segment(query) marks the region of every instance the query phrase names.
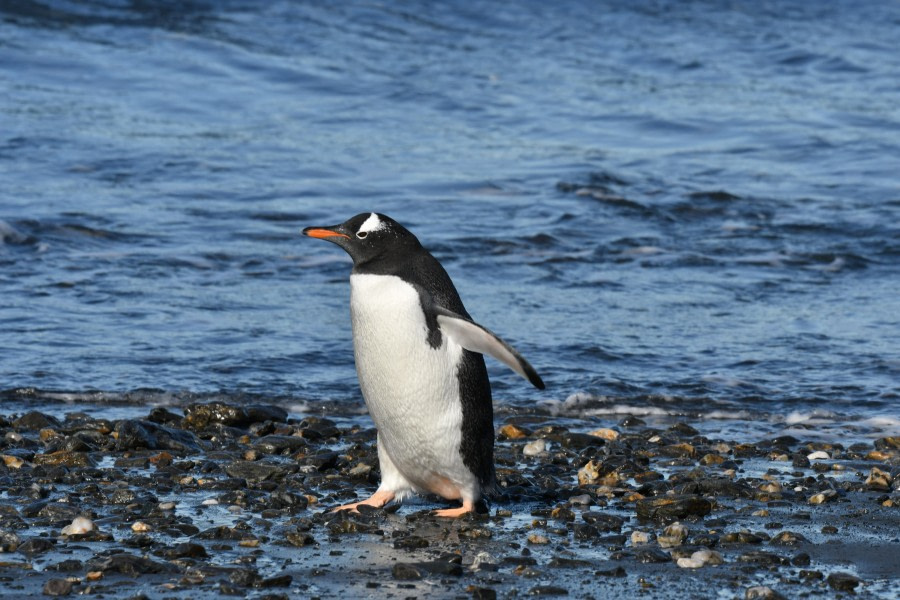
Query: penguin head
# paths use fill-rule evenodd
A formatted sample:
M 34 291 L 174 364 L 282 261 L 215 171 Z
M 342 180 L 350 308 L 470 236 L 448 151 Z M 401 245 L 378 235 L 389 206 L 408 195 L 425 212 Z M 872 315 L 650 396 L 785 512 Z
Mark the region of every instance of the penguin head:
M 404 227 L 386 215 L 375 213 L 362 213 L 339 225 L 324 227 L 308 227 L 303 230 L 304 235 L 333 242 L 345 250 L 351 257 L 355 265 L 360 265 L 385 255 L 420 246 L 415 236 Z

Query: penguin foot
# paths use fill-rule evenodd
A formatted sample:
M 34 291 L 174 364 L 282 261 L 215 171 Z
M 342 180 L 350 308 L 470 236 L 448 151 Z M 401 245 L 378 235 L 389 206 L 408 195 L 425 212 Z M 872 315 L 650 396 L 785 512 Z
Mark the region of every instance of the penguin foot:
M 371 506 L 377 508 L 381 508 L 394 499 L 395 495 L 393 492 L 379 490 L 367 499 L 362 501 L 343 505 L 334 508 L 329 512 L 338 512 L 348 510 L 355 513 L 358 513 L 358 506 L 362 505 Z
M 475 503 L 470 500 L 463 500 L 462 506 L 457 508 L 449 509 L 436 510 L 432 513 L 437 517 L 452 518 L 456 518 L 468 513 L 475 511 Z

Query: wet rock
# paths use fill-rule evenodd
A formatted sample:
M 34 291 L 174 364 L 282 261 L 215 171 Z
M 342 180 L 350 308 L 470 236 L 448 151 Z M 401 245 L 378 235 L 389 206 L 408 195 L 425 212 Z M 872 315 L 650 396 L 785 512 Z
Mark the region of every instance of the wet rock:
M 262 578 L 256 570 L 251 568 L 236 568 L 229 573 L 229 581 L 236 586 L 244 588 L 248 587 L 252 587 L 262 580 Z
M 682 545 L 688 534 L 688 528 L 678 522 L 675 522 L 665 528 L 662 534 L 657 537 L 658 544 L 663 548 L 670 548 Z
M 257 538 L 251 533 L 234 527 L 234 528 L 223 525 L 207 529 L 195 535 L 196 539 L 219 540 L 225 540 L 238 541 L 253 540 Z
M 45 428 L 60 428 L 61 422 L 53 416 L 44 414 L 37 411 L 29 411 L 20 417 L 12 421 L 11 425 L 18 430 L 23 430 L 38 431 Z
M 646 548 L 641 548 L 635 551 L 635 558 L 642 563 L 658 563 L 671 562 L 671 556 L 667 553 L 659 548 L 651 547 Z
M 631 534 L 630 539 L 633 546 L 636 546 L 649 543 L 651 538 L 650 534 L 646 532 L 642 531 L 633 531 Z
M 662 456 L 677 458 L 677 457 L 692 458 L 696 455 L 696 449 L 691 444 L 685 443 L 679 443 L 677 444 L 673 444 L 662 446 L 658 449 L 658 453 Z
M 55 546 L 54 542 L 46 538 L 30 538 L 19 545 L 17 549 L 18 552 L 29 557 L 39 555 L 52 550 Z
M 19 536 L 14 532 L 3 529 L 0 529 L 0 552 L 15 552 L 21 542 Z
M 893 437 L 886 437 L 877 439 L 874 443 L 875 448 L 878 450 L 900 450 L 900 436 Z
M 408 549 L 406 550 L 426 548 L 430 545 L 429 544 L 428 540 L 419 536 L 413 535 L 406 536 L 395 539 L 393 545 L 395 549 Z
M 780 556 L 774 553 L 763 551 L 751 551 L 738 556 L 737 561 L 762 566 L 779 566 L 788 562 Z
M 106 573 L 118 573 L 131 577 L 136 577 L 146 574 L 173 573 L 178 571 L 173 565 L 157 562 L 144 557 L 125 553 L 118 553 L 111 556 L 91 559 L 87 564 L 88 570 Z
M 871 470 L 864 483 L 867 489 L 875 491 L 891 491 L 891 479 L 890 474 L 874 466 Z
M 559 586 L 547 585 L 540 585 L 529 590 L 528 595 L 531 596 L 563 596 L 568 595 L 568 590 Z
M 500 429 L 498 433 L 499 440 L 506 440 L 519 439 L 527 437 L 531 434 L 528 430 L 513 424 L 505 424 Z
M 707 477 L 697 480 L 684 482 L 675 487 L 674 492 L 681 495 L 723 496 L 733 498 L 750 498 L 754 496 L 754 489 L 743 481 L 735 481 L 729 478 L 721 477 Z
M 57 579 L 49 579 L 43 587 L 42 592 L 44 595 L 51 596 L 63 596 L 71 594 L 74 583 L 66 579 Z
M 547 441 L 544 439 L 537 439 L 525 444 L 522 448 L 522 452 L 524 456 L 532 457 L 546 454 L 547 450 Z
M 96 466 L 95 461 L 86 452 L 73 452 L 64 450 L 60 450 L 49 454 L 39 454 L 35 455 L 33 461 L 36 465 L 53 466 L 62 466 L 71 468 Z
M 284 477 L 287 472 L 279 466 L 260 462 L 244 461 L 237 461 L 225 466 L 225 472 L 231 477 L 238 479 L 243 479 L 249 482 L 257 482 L 272 479 L 280 479 Z
M 616 532 L 620 531 L 624 523 L 624 519 L 615 515 L 611 515 L 597 511 L 587 511 L 582 513 L 582 519 L 596 528 L 599 532 Z
M 608 441 L 612 441 L 617 440 L 620 436 L 619 432 L 615 430 L 607 428 L 601 428 L 588 432 L 588 436 L 589 435 L 603 439 Z
M 208 558 L 209 556 L 203 545 L 192 542 L 182 542 L 170 548 L 166 548 L 159 551 L 158 555 L 168 560 L 184 558 Z
M 463 571 L 460 563 L 448 560 L 437 560 L 435 561 L 408 563 L 396 563 L 392 569 L 392 574 L 395 579 L 413 580 L 422 579 L 426 574 L 442 576 L 457 576 L 462 575 Z
M 618 424 L 619 426 L 627 428 L 636 427 L 640 427 L 646 425 L 646 421 L 640 418 L 635 416 L 629 415 L 621 420 Z
M 802 552 L 794 556 L 790 561 L 793 566 L 801 567 L 810 565 L 811 561 L 809 554 Z
M 691 495 L 681 495 L 679 496 L 666 496 L 641 499 L 636 502 L 636 511 L 638 518 L 646 520 L 653 520 L 664 523 L 689 518 L 695 518 L 704 516 L 710 513 L 712 509 L 711 502 L 699 496 Z
M 746 531 L 739 531 L 737 532 L 729 532 L 720 537 L 720 542 L 723 544 L 760 544 L 764 539 L 759 535 Z
M 301 531 L 291 531 L 285 534 L 285 536 L 288 542 L 295 547 L 301 547 L 315 544 L 315 540 L 311 534 Z
M 594 564 L 589 561 L 585 560 L 560 557 L 553 557 L 547 564 L 548 567 L 553 568 L 586 568 Z
M 164 426 L 150 421 L 136 420 L 118 421 L 115 428 L 116 440 L 116 451 L 139 449 L 160 450 L 168 450 L 181 453 L 199 452 L 201 448 L 197 439 L 191 432 Z
M 682 557 L 677 559 L 677 565 L 682 568 L 690 568 L 692 569 L 701 568 L 707 565 L 718 565 L 723 564 L 724 560 L 721 554 L 715 551 L 707 550 L 700 550 L 692 553 L 690 557 Z
M 42 501 L 29 506 L 22 510 L 25 517 L 35 516 L 50 520 L 51 522 L 66 521 L 71 521 L 78 516 L 78 510 L 74 507 L 66 503 Z M 31 508 L 37 508 L 36 514 L 31 513 Z
M 625 569 L 620 566 L 611 569 L 594 571 L 594 575 L 604 577 L 625 577 L 627 574 Z
M 805 543 L 809 543 L 807 539 L 801 534 L 789 531 L 783 531 L 778 534 L 769 542 L 774 545 L 787 546 L 793 546 Z
M 838 591 L 853 591 L 862 582 L 859 578 L 851 574 L 839 572 L 828 575 L 826 581 L 830 587 Z
M 80 572 L 84 570 L 84 565 L 80 560 L 72 559 L 67 559 L 55 564 L 46 566 L 44 570 L 60 572 Z
M 838 498 L 838 492 L 832 489 L 829 489 L 822 492 L 817 493 L 811 496 L 808 500 L 809 504 L 816 505 L 821 504 L 835 500 Z
M 307 440 L 302 437 L 290 435 L 268 435 L 258 439 L 253 443 L 253 447 L 264 454 L 279 454 L 296 452 L 306 447 L 308 444 Z
M 469 586 L 468 590 L 472 595 L 473 600 L 496 600 L 497 596 L 496 591 L 491 588 L 478 587 L 474 586 Z
M 766 586 L 755 586 L 747 589 L 744 596 L 745 600 L 787 600 L 784 596 L 772 589 Z
M 230 405 L 220 402 L 213 402 L 204 404 L 192 404 L 185 408 L 184 425 L 188 428 L 196 430 L 204 429 L 211 424 L 217 423 L 233 427 L 249 426 L 254 423 L 266 421 L 285 422 L 288 415 L 287 411 L 280 407 L 272 405 L 259 405 L 237 406 Z
M 61 535 L 66 536 L 82 535 L 94 530 L 94 523 L 86 517 L 78 516 L 73 519 L 72 522 L 61 530 Z

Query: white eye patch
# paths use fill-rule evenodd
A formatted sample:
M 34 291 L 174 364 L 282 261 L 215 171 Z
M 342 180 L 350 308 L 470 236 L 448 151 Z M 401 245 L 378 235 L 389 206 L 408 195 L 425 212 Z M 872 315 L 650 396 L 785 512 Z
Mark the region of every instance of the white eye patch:
M 380 220 L 376 213 L 372 213 L 369 217 L 360 227 L 357 233 L 357 237 L 366 237 L 367 234 L 385 228 L 385 223 Z

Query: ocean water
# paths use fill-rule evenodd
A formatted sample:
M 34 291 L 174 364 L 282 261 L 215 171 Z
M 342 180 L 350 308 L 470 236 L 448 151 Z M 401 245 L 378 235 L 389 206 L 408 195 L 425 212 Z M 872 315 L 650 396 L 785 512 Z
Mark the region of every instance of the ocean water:
M 471 2 L 436 6 L 427 2 L 155 2 L 0 1 L 0 391 L 7 412 L 33 406 L 134 406 L 213 397 L 267 399 L 304 411 L 354 415 L 363 411 L 353 368 L 348 306 L 349 258 L 334 246 L 300 236 L 302 226 L 336 224 L 359 212 L 382 211 L 407 225 L 446 266 L 474 318 L 518 347 L 549 384 L 541 393 L 496 362 L 489 362 L 498 413 L 613 422 L 622 414 L 685 416 L 743 429 L 761 426 L 877 436 L 900 428 L 900 57 L 896 49 L 900 4 L 892 2 Z

